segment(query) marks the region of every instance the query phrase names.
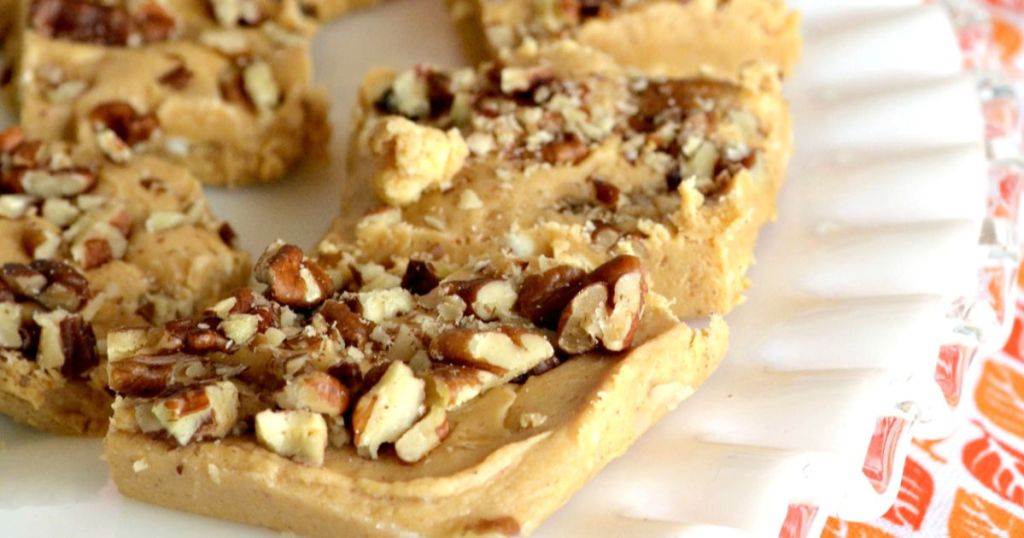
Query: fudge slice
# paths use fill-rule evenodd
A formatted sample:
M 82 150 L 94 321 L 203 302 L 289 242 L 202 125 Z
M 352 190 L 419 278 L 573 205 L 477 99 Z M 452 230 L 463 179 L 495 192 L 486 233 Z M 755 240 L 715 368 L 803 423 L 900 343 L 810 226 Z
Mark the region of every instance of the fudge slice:
M 333 241 L 354 243 L 380 264 L 394 251 L 454 265 L 490 253 L 522 258 L 540 256 L 574 260 L 591 269 L 618 254 L 637 255 L 649 267 L 655 292 L 675 300 L 674 311 L 683 319 L 728 311 L 742 299 L 758 229 L 774 216 L 776 198 L 791 151 L 790 122 L 773 69 L 746 70 L 739 84 L 704 78 L 664 78 L 580 69 L 582 58 L 574 53 L 537 64 L 490 64 L 475 70 L 443 71 L 423 66 L 403 72 L 378 71 L 368 77 L 361 92 L 342 214 L 330 235 Z
M 109 383 L 118 396 L 105 451 L 116 484 L 125 495 L 165 506 L 317 537 L 405 535 L 438 536 L 528 533 L 663 414 L 691 393 L 716 366 L 725 349 L 725 325 L 718 319 L 699 332 L 676 321 L 662 299 L 647 289 L 646 271 L 637 257 L 619 256 L 592 271 L 538 259 L 531 262 L 477 263 L 454 269 L 411 258 L 387 268 L 356 263 L 353 253 L 339 249 L 311 260 L 296 246 L 274 243 L 255 266 L 262 294 L 245 287 L 193 319 L 173 321 L 160 329 L 124 328 L 109 337 Z
M 692 76 L 699 73 L 730 77 L 752 63 L 770 63 L 787 73 L 792 70 L 800 54 L 799 16 L 780 0 L 457 0 L 451 4 L 454 13 L 475 48 L 485 48 L 498 56 L 525 45 L 530 46 L 561 39 L 569 39 L 604 53 L 623 65 L 637 68 L 648 74 L 670 76 Z
M 0 132 L 0 412 L 20 422 L 53 432 L 100 435 L 105 431 L 111 403 L 103 368 L 108 331 L 123 324 L 159 323 L 192 313 L 248 280 L 248 256 L 230 247 L 233 236 L 229 226 L 214 219 L 205 204 L 199 183 L 182 168 L 148 156 L 139 156 L 123 164 L 112 164 L 84 148 L 27 139 L 17 127 Z
M 297 14 L 291 3 L 184 0 L 114 4 L 92 0 L 21 0 L 20 31 L 11 48 L 17 60 L 16 86 L 22 126 L 29 136 L 68 141 L 100 149 L 110 160 L 123 161 L 134 153 L 155 155 L 186 167 L 206 184 L 231 186 L 277 179 L 307 155 L 319 153 L 329 136 L 324 96 L 312 87 L 309 42 L 312 20 Z

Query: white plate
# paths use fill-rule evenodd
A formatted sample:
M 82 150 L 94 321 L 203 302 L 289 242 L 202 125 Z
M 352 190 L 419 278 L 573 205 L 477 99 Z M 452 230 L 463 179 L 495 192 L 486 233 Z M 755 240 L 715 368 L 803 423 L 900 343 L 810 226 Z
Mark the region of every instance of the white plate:
M 879 493 L 860 471 L 877 418 L 926 409 L 942 399 L 932 379 L 940 337 L 947 332 L 945 313 L 953 298 L 972 294 L 982 253 L 977 246 L 986 190 L 982 127 L 973 82 L 960 73 L 960 54 L 948 20 L 938 7 L 919 7 L 917 1 L 793 1 L 807 10 L 805 62 L 788 85 L 796 122 L 797 154 L 780 202 L 780 218 L 761 238 L 749 301 L 729 317 L 734 334 L 730 356 L 707 385 L 610 466 L 541 529 L 540 536 L 679 536 L 778 535 L 790 504 L 809 506 L 805 523 L 816 533 L 829 513 L 862 519 L 879 515 L 891 502 L 898 477 Z M 317 78 L 330 89 L 335 136 L 330 167 L 312 168 L 281 184 L 235 191 L 210 191 L 213 207 L 237 228 L 244 246 L 253 252 L 277 236 L 312 246 L 336 211 L 349 111 L 361 74 L 374 65 L 404 66 L 423 61 L 456 66 L 462 57 L 439 2 L 402 0 L 330 24 L 316 39 Z M 6 537 L 179 537 L 201 532 L 224 537 L 275 535 L 267 531 L 157 508 L 121 498 L 108 480 L 97 441 L 57 438 L 32 432 L 0 418 L 0 520 Z M 897 439 L 896 454 L 906 449 L 907 435 Z

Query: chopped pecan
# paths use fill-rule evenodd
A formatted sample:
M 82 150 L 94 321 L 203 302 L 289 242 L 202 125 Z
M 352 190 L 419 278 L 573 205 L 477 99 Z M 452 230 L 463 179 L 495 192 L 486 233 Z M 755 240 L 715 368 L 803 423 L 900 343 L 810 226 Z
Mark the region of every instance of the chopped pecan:
M 292 458 L 307 465 L 318 466 L 322 465 L 328 441 L 328 427 L 323 415 L 306 411 L 289 410 L 277 411 L 267 409 L 257 414 L 255 418 L 255 427 L 257 439 L 264 447 L 279 455 Z
M 94 238 L 88 239 L 84 242 L 84 256 L 81 262 L 83 269 L 88 270 L 102 266 L 113 259 L 113 253 L 110 244 L 106 239 Z
M 40 272 L 24 264 L 9 263 L 4 265 L 0 269 L 0 275 L 7 287 L 17 295 L 28 298 L 34 298 L 39 295 L 48 282 L 46 276 Z
M 73 315 L 65 318 L 60 322 L 60 331 L 64 360 L 60 371 L 66 378 L 80 378 L 99 363 L 99 357 L 94 333 L 91 325 L 78 315 Z
M 596 199 L 601 203 L 613 210 L 618 209 L 622 199 L 621 190 L 613 184 L 597 178 L 592 178 L 591 181 L 593 185 Z
M 15 349 L 20 349 L 24 342 L 21 336 L 22 316 L 22 312 L 21 305 L 14 303 L 12 297 L 12 302 L 0 301 L 0 348 Z
M 525 372 L 554 355 L 554 349 L 545 336 L 523 329 L 512 327 L 502 327 L 495 329 L 479 330 L 456 328 L 450 329 L 437 336 L 430 344 L 430 356 L 436 361 L 466 365 L 500 375 Z
M 410 260 L 402 279 L 401 286 L 416 295 L 424 295 L 428 293 L 439 285 L 440 281 L 434 272 L 429 262 L 417 260 Z
M 71 197 L 89 190 L 95 185 L 96 179 L 93 173 L 86 169 L 50 170 L 27 170 L 20 177 L 21 188 L 23 192 L 42 198 Z
M 89 117 L 92 122 L 107 128 L 117 135 L 119 139 L 129 146 L 133 146 L 139 143 L 147 141 L 159 127 L 156 115 L 152 113 L 141 114 L 136 111 L 132 105 L 124 101 L 111 101 L 96 106 L 92 110 Z
M 569 354 L 580 354 L 602 347 L 606 350 L 616 352 L 628 349 L 638 328 L 643 309 L 646 292 L 646 278 L 639 258 L 632 256 L 619 256 L 602 265 L 589 275 L 583 285 L 563 311 L 558 328 L 557 342 L 560 349 Z
M 22 236 L 22 246 L 26 253 L 34 259 L 51 259 L 57 257 L 62 241 L 61 235 L 51 229 L 42 227 L 35 223 L 32 223 L 24 228 Z
M 349 390 L 336 378 L 326 373 L 320 372 L 311 372 L 296 377 L 288 381 L 284 388 L 275 394 L 275 401 L 282 409 L 304 410 L 331 416 L 338 416 L 348 408 L 350 397 Z
M 154 404 L 151 413 L 164 430 L 182 446 L 186 445 L 193 440 L 225 437 L 237 422 L 239 405 L 238 390 L 231 381 L 221 381 L 214 384 L 187 389 L 173 396 L 161 400 Z
M 586 275 L 583 270 L 573 266 L 564 265 L 552 268 L 540 274 L 531 275 L 525 278 L 519 292 L 518 298 L 514 308 L 517 313 L 540 327 L 555 328 L 563 310 L 582 285 Z
M 55 260 L 36 260 L 29 264 L 30 268 L 44 275 L 49 284 L 34 299 L 50 309 L 62 308 L 71 312 L 77 312 L 91 296 L 88 279 L 69 264 Z
M 13 151 L 25 141 L 24 133 L 20 126 L 12 126 L 0 131 L 0 153 L 9 153 Z
M 447 437 L 451 430 L 444 406 L 432 406 L 426 414 L 403 434 L 395 443 L 396 453 L 401 460 L 410 464 L 421 460 L 430 452 L 439 446 Z
M 179 64 L 163 74 L 157 79 L 159 83 L 175 90 L 183 90 L 189 85 L 194 75 L 192 71 L 183 64 Z
M 426 396 L 424 381 L 416 377 L 409 366 L 401 362 L 393 362 L 377 383 L 359 399 L 352 416 L 352 425 L 356 449 L 360 456 L 377 459 L 380 444 L 397 441 L 423 415 Z
M 185 337 L 184 342 L 184 349 L 188 352 L 198 354 L 204 354 L 214 352 L 222 352 L 227 351 L 230 347 L 230 343 L 229 339 L 212 328 L 196 328 L 188 333 Z
M 333 324 L 343 338 L 346 345 L 361 348 L 368 342 L 370 333 L 373 329 L 373 325 L 351 310 L 347 304 L 338 301 L 330 300 L 325 303 L 320 311 L 328 323 Z
M 577 164 L 589 155 L 590 150 L 584 142 L 572 135 L 568 135 L 564 140 L 549 143 L 542 148 L 542 157 L 547 163 L 554 164 Z
M 332 292 L 332 282 L 328 274 L 314 261 L 305 257 L 301 249 L 297 246 L 285 244 L 275 244 L 270 246 L 257 263 L 254 271 L 256 279 L 268 286 L 267 294 L 271 299 L 288 306 L 300 308 L 314 308 L 328 298 Z
M 443 289 L 448 293 L 458 295 L 466 303 L 466 312 L 472 314 L 485 321 L 490 321 L 509 314 L 517 300 L 517 293 L 509 282 L 501 279 L 486 277 L 467 281 L 454 281 L 446 283 Z
M 134 16 L 121 6 L 108 6 L 89 0 L 32 0 L 29 10 L 30 24 L 34 30 L 48 37 L 105 45 L 122 46 L 132 44 L 134 39 L 143 42 L 156 42 L 166 40 L 173 32 L 176 25 L 174 19 L 158 4 L 151 2 L 140 6 Z

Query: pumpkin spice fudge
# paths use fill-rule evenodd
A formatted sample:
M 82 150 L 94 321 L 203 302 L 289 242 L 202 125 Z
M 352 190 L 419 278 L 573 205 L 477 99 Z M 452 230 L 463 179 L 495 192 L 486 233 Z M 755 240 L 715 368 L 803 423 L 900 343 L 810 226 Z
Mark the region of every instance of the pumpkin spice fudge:
M 17 32 L 8 50 L 17 66 L 15 85 L 22 127 L 29 136 L 95 147 L 117 162 L 134 153 L 152 154 L 182 165 L 207 184 L 231 186 L 277 179 L 306 155 L 319 153 L 329 136 L 324 95 L 312 88 L 308 40 L 315 23 L 292 2 L 265 2 L 238 0 L 108 3 L 91 0 L 20 0 Z
M 545 256 L 575 259 L 581 266 L 593 268 L 617 254 L 637 255 L 649 268 L 654 291 L 675 300 L 673 310 L 683 319 L 728 311 L 741 300 L 758 230 L 774 216 L 775 200 L 791 152 L 790 123 L 774 69 L 747 69 L 739 84 L 704 78 L 673 79 L 624 73 L 577 47 L 561 47 L 538 64 L 490 63 L 476 70 L 443 71 L 424 66 L 403 72 L 377 71 L 367 78 L 360 93 L 342 213 L 329 237 L 338 242 L 352 242 L 384 264 L 392 251 L 456 265 L 492 252 L 511 257 Z
M 558 40 L 567 39 L 605 54 L 622 65 L 636 68 L 648 74 L 666 76 L 692 76 L 698 74 L 731 77 L 752 64 L 765 63 L 777 66 L 785 74 L 792 70 L 800 54 L 799 15 L 780 0 L 455 0 L 450 3 L 455 17 L 474 48 L 488 50 L 492 55 L 500 57 L 525 45 L 530 47 Z
M 648 291 L 646 270 L 637 257 L 619 256 L 591 271 L 538 258 L 528 263 L 479 263 L 452 269 L 415 259 L 372 273 L 342 250 L 310 260 L 295 246 L 277 243 L 269 247 L 255 268 L 263 293 L 245 287 L 193 319 L 170 322 L 162 328 L 125 328 L 109 336 L 109 384 L 118 395 L 105 453 L 118 487 L 126 495 L 161 505 L 318 537 L 412 533 L 424 536 L 529 533 L 659 417 L 689 395 L 715 368 L 725 349 L 725 326 L 717 319 L 705 330 L 695 331 L 676 321 L 662 297 Z M 546 470 L 558 466 L 557 481 Z
M 162 323 L 191 313 L 247 281 L 248 257 L 230 246 L 234 235 L 227 225 L 214 219 L 207 208 L 198 182 L 185 169 L 148 156 L 138 156 L 123 164 L 113 164 L 81 147 L 30 140 L 17 127 L 0 132 L 0 412 L 29 425 L 54 432 L 98 435 L 105 431 L 110 410 L 104 365 L 108 331 L 122 324 Z

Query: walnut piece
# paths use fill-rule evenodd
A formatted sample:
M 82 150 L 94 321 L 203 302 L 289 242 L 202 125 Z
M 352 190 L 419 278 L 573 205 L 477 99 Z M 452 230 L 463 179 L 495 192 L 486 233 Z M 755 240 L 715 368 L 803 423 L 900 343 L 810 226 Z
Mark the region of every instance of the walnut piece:
M 583 285 L 563 311 L 558 328 L 557 342 L 560 349 L 568 354 L 579 354 L 602 348 L 608 351 L 616 352 L 628 349 L 639 326 L 647 290 L 646 278 L 640 260 L 633 256 L 619 256 L 602 265 L 589 275 Z
M 388 117 L 380 122 L 370 136 L 369 145 L 374 157 L 378 171 L 375 178 L 376 191 L 383 201 L 393 206 L 404 206 L 418 201 L 424 193 L 433 190 L 449 190 L 453 178 L 461 169 L 468 155 L 468 149 L 460 133 L 455 128 L 446 132 L 436 128 L 421 126 L 403 117 Z
M 359 399 L 352 416 L 352 425 L 356 449 L 360 456 L 377 460 L 380 445 L 398 440 L 420 418 L 424 411 L 425 393 L 425 382 L 415 376 L 411 368 L 403 362 L 393 362 L 378 382 Z
M 328 427 L 323 415 L 306 411 L 290 410 L 281 411 L 265 410 L 255 415 L 255 427 L 257 439 L 263 446 L 277 454 L 311 466 L 322 466 L 328 441 Z

